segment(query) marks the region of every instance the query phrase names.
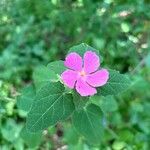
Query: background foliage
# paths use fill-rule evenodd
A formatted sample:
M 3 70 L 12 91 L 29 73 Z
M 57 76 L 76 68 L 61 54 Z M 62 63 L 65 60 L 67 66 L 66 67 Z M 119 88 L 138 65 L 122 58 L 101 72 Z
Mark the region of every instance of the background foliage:
M 0 149 L 5 150 L 16 149 L 14 150 L 29 149 L 48 149 L 65 148 L 79 150 L 97 149 L 120 150 L 124 148 L 128 150 L 150 150 L 150 115 L 149 111 L 150 107 L 150 30 L 150 4 L 149 0 L 105 0 L 101 1 L 97 0 L 67 0 L 63 1 L 57 0 L 51 0 L 1 0 L 0 3 Z M 130 75 L 132 79 L 132 87 L 124 93 L 118 96 L 100 100 L 99 104 L 103 109 L 108 119 L 103 121 L 106 128 L 106 132 L 103 137 L 103 140 L 100 146 L 96 147 L 87 144 L 83 139 L 70 124 L 69 122 L 52 127 L 42 133 L 32 134 L 26 132 L 24 128 L 26 113 L 28 105 L 24 111 L 17 101 L 17 97 L 21 92 L 21 88 L 32 82 L 34 76 L 33 71 L 39 66 L 48 64 L 48 62 L 64 58 L 71 46 L 84 42 L 99 50 L 103 57 L 104 61 L 103 66 L 118 70 L 122 73 L 126 73 Z M 32 93 L 26 91 L 34 91 L 34 87 L 28 86 L 29 90 L 23 88 L 23 92 L 30 96 L 32 101 Z

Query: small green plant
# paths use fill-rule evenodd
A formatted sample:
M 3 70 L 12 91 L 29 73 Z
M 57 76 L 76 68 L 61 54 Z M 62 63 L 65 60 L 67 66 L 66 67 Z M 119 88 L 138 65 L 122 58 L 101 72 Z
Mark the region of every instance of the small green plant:
M 77 90 L 73 89 L 75 85 L 71 87 L 67 86 L 68 81 L 72 83 L 73 78 L 72 78 L 71 74 L 64 78 L 64 72 L 67 68 L 65 66 L 63 61 L 59 60 L 48 64 L 47 67 L 41 67 L 35 70 L 33 77 L 34 77 L 34 82 L 32 87 L 30 87 L 23 93 L 18 101 L 18 105 L 28 112 L 27 119 L 26 128 L 28 132 L 40 132 L 49 127 L 57 124 L 58 122 L 67 121 L 71 122 L 77 131 L 88 143 L 96 145 L 100 144 L 106 127 L 105 122 L 105 104 L 103 108 L 99 106 L 99 102 L 102 98 L 109 101 L 109 100 L 113 102 L 112 97 L 114 95 L 116 95 L 125 90 L 132 84 L 127 76 L 127 75 L 120 74 L 118 71 L 108 69 L 107 72 L 105 68 L 100 71 L 105 74 L 100 74 L 95 78 L 96 82 L 95 85 L 98 81 L 99 86 L 96 89 L 92 87 L 87 87 L 90 83 L 82 85 L 83 83 L 79 86 Z M 69 50 L 68 54 L 77 54 L 82 57 L 86 52 L 90 52 L 102 60 L 102 57 L 99 53 L 99 51 L 85 44 L 79 44 L 81 45 L 74 46 Z M 96 63 L 96 59 L 92 58 L 87 61 L 89 62 L 88 67 L 90 67 L 90 61 L 93 67 L 92 62 Z M 91 93 L 91 89 L 95 89 L 94 93 Z M 74 63 L 73 61 L 72 65 L 75 65 L 80 62 Z M 109 109 L 113 109 L 112 108 L 111 104 Z M 76 81 L 73 81 L 74 85 Z M 90 94 L 88 93 L 90 90 Z

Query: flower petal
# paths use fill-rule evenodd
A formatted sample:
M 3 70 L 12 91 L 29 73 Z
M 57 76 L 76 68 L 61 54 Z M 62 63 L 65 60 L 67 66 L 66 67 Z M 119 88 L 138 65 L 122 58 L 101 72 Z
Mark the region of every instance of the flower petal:
M 75 83 L 77 80 L 78 75 L 77 72 L 76 72 L 72 70 L 66 70 L 66 71 L 62 73 L 61 78 L 66 86 L 67 86 L 72 89 L 74 88 L 75 84 Z
M 98 56 L 97 56 L 95 52 L 89 51 L 87 51 L 84 55 L 84 70 L 86 73 L 90 73 L 94 72 L 99 68 L 100 64 L 100 60 Z
M 87 84 L 82 78 L 79 78 L 77 81 L 76 85 L 76 89 L 78 93 L 82 96 L 89 96 L 93 95 L 97 93 L 96 89 Z
M 69 68 L 76 71 L 81 71 L 82 70 L 82 66 L 83 62 L 82 61 L 82 57 L 78 54 L 74 52 L 69 54 L 68 54 L 65 60 L 64 65 Z
M 95 87 L 104 86 L 102 85 L 106 84 L 109 78 L 109 73 L 106 69 L 102 69 L 94 73 L 87 76 L 86 78 L 86 82 L 92 86 Z

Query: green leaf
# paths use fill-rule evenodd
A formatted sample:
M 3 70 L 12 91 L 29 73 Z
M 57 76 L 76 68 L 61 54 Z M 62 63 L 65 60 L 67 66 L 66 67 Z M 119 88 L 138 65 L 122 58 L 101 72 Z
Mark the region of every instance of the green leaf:
M 110 95 L 115 95 L 119 94 L 119 93 L 124 91 L 129 88 L 129 87 L 131 84 L 131 82 L 127 76 L 127 75 L 120 74 L 119 72 L 113 70 L 109 70 L 109 79 L 107 83 L 107 84 L 102 87 L 97 88 L 98 94 L 99 95 L 105 96 Z
M 105 98 L 104 96 L 100 102 L 100 106 L 104 113 L 107 113 L 116 111 L 118 109 L 118 105 L 114 97 L 112 96 L 106 96 Z
M 4 113 L 6 111 L 4 107 L 2 105 L 0 100 L 0 114 Z
M 42 132 L 32 133 L 27 130 L 26 127 L 24 127 L 21 132 L 21 136 L 25 143 L 31 148 L 37 147 L 41 142 L 42 138 Z
M 99 144 L 103 136 L 103 130 L 104 132 L 103 123 L 103 117 L 102 112 L 99 107 L 93 104 L 91 104 L 87 106 L 88 107 L 79 111 L 76 111 L 74 112 L 72 120 L 73 120 L 73 123 L 78 132 L 84 136 L 89 142 L 95 144 Z
M 15 140 L 14 145 L 14 149 L 17 150 L 24 150 L 24 143 L 22 139 L 20 138 L 19 138 Z M 8 150 L 8 149 L 7 148 L 7 150 Z
M 118 150 L 125 149 L 126 145 L 126 143 L 122 141 L 115 141 L 112 146 L 114 150 Z
M 79 143 L 73 144 L 69 143 L 68 146 L 68 150 L 89 150 L 88 146 L 87 148 L 85 144 L 86 143 L 84 143 L 81 141 L 77 142 Z
M 122 24 L 121 22 L 121 27 L 122 31 L 126 33 L 130 31 L 130 29 L 129 24 L 128 24 L 124 22 Z
M 70 144 L 76 145 L 78 143 L 79 139 L 79 137 L 80 137 L 78 133 L 74 127 L 74 125 L 73 127 L 70 123 L 68 124 L 64 124 L 64 134 L 63 139 L 65 143 Z
M 97 55 L 99 55 L 99 51 L 88 45 L 84 43 L 77 45 L 70 48 L 68 54 L 72 52 L 75 52 L 81 55 L 82 56 L 83 56 L 85 52 L 89 50 L 95 52 L 96 52 Z
M 69 116 L 74 110 L 74 106 L 72 98 L 72 95 L 70 94 L 65 93 L 65 89 L 63 85 L 59 82 L 55 82 L 57 83 L 48 83 L 39 90 L 36 96 L 32 106 L 31 110 L 28 115 L 27 120 L 27 127 L 30 131 L 34 132 L 42 130 L 46 128 L 51 125 L 55 125 L 57 122 L 65 119 L 69 117 Z
M 82 141 L 80 141 L 76 144 L 71 144 L 69 143 L 68 145 L 68 149 L 71 150 L 89 150 L 88 146 L 87 148 L 86 146 L 83 142 L 82 144 Z
M 149 66 L 150 68 L 150 51 L 145 59 L 145 62 L 148 68 Z
M 89 99 L 93 102 L 91 103 L 93 103 L 97 105 L 101 108 L 104 113 L 107 113 L 116 111 L 118 109 L 118 105 L 114 97 L 112 96 L 101 97 L 99 96 L 94 96 Z
M 63 73 L 66 69 L 65 65 L 64 67 L 64 62 L 60 60 L 61 61 L 56 61 L 52 62 L 47 65 L 48 69 L 53 71 L 57 74 L 59 75 Z
M 130 130 L 127 128 L 128 129 L 123 128 L 122 131 L 121 129 L 119 133 L 118 133 L 120 140 L 124 141 L 128 143 L 134 140 L 135 134 L 134 136 L 134 131 Z
M 21 124 L 17 124 L 13 119 L 9 119 L 2 125 L 1 130 L 1 131 L 3 138 L 10 142 L 13 142 L 19 137 L 21 129 L 22 129 L 22 125 Z
M 77 111 L 84 108 L 82 107 L 86 107 L 85 106 L 88 101 L 88 97 L 84 97 L 80 96 L 76 91 L 74 92 L 73 93 L 73 100 L 75 107 L 75 108 Z
M 30 85 L 22 89 L 21 95 L 17 97 L 17 107 L 22 110 L 28 112 L 30 109 L 35 96 L 36 95 L 34 86 L 32 85 Z
M 42 86 L 48 82 L 54 82 L 58 81 L 58 80 L 57 76 L 53 70 L 51 70 L 48 68 L 44 66 L 39 66 L 41 67 L 36 68 L 33 74 L 33 79 L 37 90 L 38 89 L 42 87 Z

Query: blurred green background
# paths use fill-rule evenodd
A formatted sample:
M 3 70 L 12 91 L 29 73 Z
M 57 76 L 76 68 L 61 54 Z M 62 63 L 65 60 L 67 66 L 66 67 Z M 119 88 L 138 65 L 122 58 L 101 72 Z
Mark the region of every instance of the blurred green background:
M 33 149 L 47 150 L 56 149 L 63 150 L 67 149 L 74 150 L 148 150 L 150 149 L 150 0 L 63 0 L 0 0 L 0 150 L 25 150 Z M 105 109 L 107 116 L 107 122 L 108 126 L 103 141 L 100 146 L 91 146 L 83 140 L 69 123 L 60 124 L 45 131 L 42 134 L 38 133 L 35 135 L 26 135 L 23 128 L 25 123 L 26 113 L 17 106 L 17 97 L 20 93 L 20 89 L 32 82 L 32 74 L 35 68 L 42 65 L 47 65 L 48 62 L 60 59 L 64 59 L 66 53 L 71 46 L 79 44 L 83 42 L 99 50 L 104 59 L 102 64 L 103 66 L 118 70 L 122 73 L 128 73 L 132 79 L 132 85 L 130 89 L 121 95 L 113 98 L 110 102 L 102 101 L 101 104 Z M 112 109 L 109 108 L 111 104 Z

